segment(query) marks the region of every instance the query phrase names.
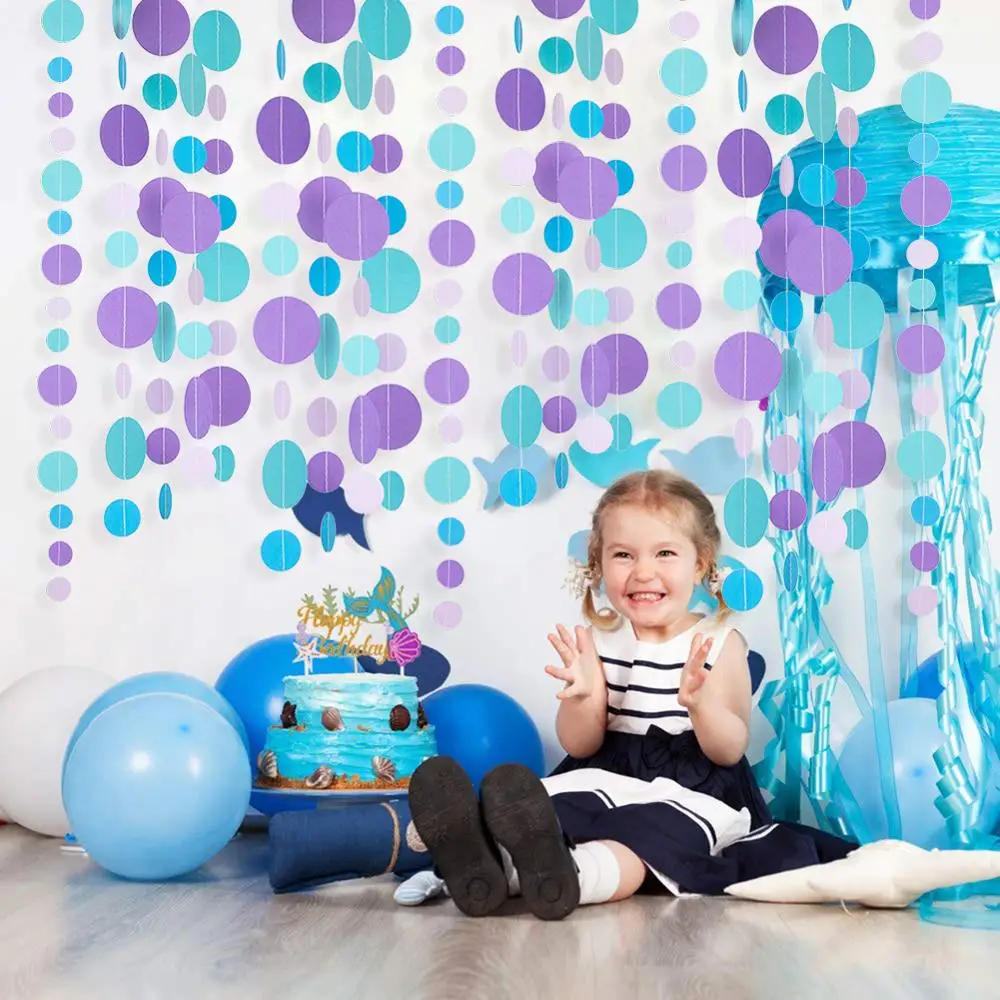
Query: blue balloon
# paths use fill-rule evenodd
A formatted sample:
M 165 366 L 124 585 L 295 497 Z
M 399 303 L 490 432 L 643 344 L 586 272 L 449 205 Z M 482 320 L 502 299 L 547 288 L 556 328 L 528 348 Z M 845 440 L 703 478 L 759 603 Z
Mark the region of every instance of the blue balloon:
M 252 778 L 245 748 L 234 727 L 212 707 L 194 698 L 174 693 L 150 693 L 124 699 L 98 715 L 80 736 L 67 762 L 63 785 L 63 801 L 74 836 L 96 862 L 110 872 L 127 879 L 159 881 L 190 873 L 212 858 L 234 837 L 247 812 Z
M 938 722 L 936 701 L 924 698 L 909 698 L 890 702 L 887 706 L 892 758 L 891 763 L 899 808 L 902 838 L 925 849 L 947 848 L 951 845 L 944 817 L 934 804 L 939 795 L 937 782 L 941 776 L 932 757 L 943 741 Z M 874 721 L 870 718 L 861 721 L 847 737 L 839 757 L 839 770 L 833 781 L 833 800 L 843 807 L 852 794 L 865 829 L 853 832 L 864 841 L 884 840 L 889 834 L 887 811 L 882 794 L 879 759 L 876 747 Z M 991 752 L 986 794 L 978 829 L 986 834 L 992 831 L 1000 813 L 1000 790 L 996 783 L 1000 776 L 995 755 Z
M 64 756 L 63 771 L 65 776 L 66 763 L 80 736 L 95 718 L 114 705 L 131 697 L 152 693 L 170 693 L 188 696 L 202 702 L 220 713 L 235 729 L 249 754 L 250 746 L 245 728 L 240 718 L 230 703 L 208 684 L 194 677 L 180 673 L 163 671 L 140 674 L 115 684 L 96 699 L 81 717 L 70 739 Z
M 296 653 L 294 633 L 269 637 L 259 641 L 240 652 L 223 670 L 216 683 L 216 689 L 232 706 L 242 721 L 248 737 L 250 762 L 254 763 L 264 747 L 268 727 L 279 725 L 281 712 L 284 703 L 283 682 L 286 676 L 304 674 L 303 664 L 294 662 Z M 354 671 L 353 657 L 329 657 L 314 660 L 312 669 L 315 674 L 344 673 Z
M 434 725 L 439 754 L 454 758 L 465 770 L 478 790 L 482 778 L 496 766 L 506 763 L 522 763 L 541 777 L 545 772 L 543 744 L 537 728 L 528 713 L 512 698 L 499 690 L 480 684 L 462 684 L 442 688 L 421 701 L 429 722 Z
M 917 670 L 908 677 L 901 695 L 902 698 L 922 698 L 937 699 L 943 691 L 938 675 L 940 650 L 921 663 Z M 972 642 L 958 646 L 958 660 L 963 673 L 968 677 L 971 671 L 975 676 L 981 672 L 980 665 L 982 654 Z

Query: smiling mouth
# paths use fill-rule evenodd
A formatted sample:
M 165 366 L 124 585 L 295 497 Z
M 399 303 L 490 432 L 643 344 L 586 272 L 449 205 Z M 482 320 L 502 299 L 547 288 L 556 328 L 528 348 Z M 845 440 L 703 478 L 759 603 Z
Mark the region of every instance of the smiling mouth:
M 657 591 L 638 591 L 627 594 L 629 602 L 636 604 L 649 605 L 653 605 L 665 599 L 667 594 Z

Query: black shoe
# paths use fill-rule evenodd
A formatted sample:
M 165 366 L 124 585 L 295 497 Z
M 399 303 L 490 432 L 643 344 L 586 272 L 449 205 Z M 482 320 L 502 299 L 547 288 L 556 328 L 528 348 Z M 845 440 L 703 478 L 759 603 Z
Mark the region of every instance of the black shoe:
M 497 853 L 483 824 L 479 803 L 470 779 L 461 767 L 451 758 L 437 755 L 422 763 L 410 778 L 408 798 L 413 822 L 420 837 L 432 856 L 439 873 L 457 907 L 469 917 L 483 917 L 496 911 L 508 899 L 508 882 Z
M 483 779 L 480 792 L 484 820 L 489 833 L 510 855 L 519 878 L 522 896 L 533 914 L 543 920 L 562 920 L 579 905 L 580 889 L 578 873 L 551 800 L 541 781 L 526 767 L 516 764 L 498 766 Z

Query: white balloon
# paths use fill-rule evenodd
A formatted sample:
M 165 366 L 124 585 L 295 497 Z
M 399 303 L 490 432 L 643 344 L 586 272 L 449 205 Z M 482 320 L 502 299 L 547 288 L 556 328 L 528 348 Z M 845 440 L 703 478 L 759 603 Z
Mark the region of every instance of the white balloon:
M 0 807 L 13 822 L 43 835 L 61 837 L 70 832 L 62 802 L 61 783 L 63 759 L 69 740 L 80 717 L 93 701 L 117 681 L 99 671 L 76 667 L 54 667 L 32 672 L 0 692 Z

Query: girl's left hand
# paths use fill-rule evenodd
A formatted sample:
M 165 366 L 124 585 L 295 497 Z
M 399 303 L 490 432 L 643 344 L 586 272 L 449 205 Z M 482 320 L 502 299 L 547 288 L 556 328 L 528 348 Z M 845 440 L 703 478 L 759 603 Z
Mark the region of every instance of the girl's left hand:
M 705 682 L 709 674 L 706 664 L 713 642 L 712 638 L 704 639 L 700 633 L 694 636 L 692 642 L 688 658 L 681 676 L 678 695 L 678 701 L 681 706 L 689 711 L 697 705 Z

